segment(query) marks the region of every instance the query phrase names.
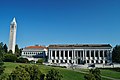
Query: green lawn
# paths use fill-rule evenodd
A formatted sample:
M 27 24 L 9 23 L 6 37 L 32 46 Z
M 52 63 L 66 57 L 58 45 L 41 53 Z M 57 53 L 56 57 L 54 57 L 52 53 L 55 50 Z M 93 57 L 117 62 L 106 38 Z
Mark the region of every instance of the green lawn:
M 61 80 L 84 80 L 84 74 L 70 70 L 65 69 L 56 67 L 52 67 L 43 65 L 39 65 L 40 69 L 42 73 L 48 73 L 46 72 L 52 68 L 54 68 L 60 71 L 60 72 L 63 76 L 63 79 Z M 32 65 L 34 64 L 29 64 L 15 63 L 11 63 L 7 62 L 5 63 L 4 63 L 6 67 L 4 73 L 8 75 L 9 75 L 16 66 L 21 65 Z
M 46 74 L 48 70 L 51 70 L 49 69 L 54 68 L 60 71 L 60 72 L 63 76 L 63 79 L 61 80 L 84 80 L 84 74 L 82 73 L 71 70 L 65 69 L 64 68 L 52 67 L 43 65 L 39 65 L 39 67 L 41 71 L 41 72 Z M 15 63 L 5 62 L 4 64 L 6 68 L 5 69 L 4 73 L 6 74 L 4 75 L 9 75 L 12 71 L 12 69 L 13 71 L 15 67 L 21 65 L 35 65 L 33 64 L 18 63 Z M 119 77 L 120 73 L 120 72 L 118 72 L 107 70 L 101 70 L 102 75 L 114 78 L 119 79 L 120 79 L 120 75 Z M 84 72 L 88 72 L 88 69 L 78 69 L 79 72 L 79 70 Z M 102 80 L 110 80 L 108 79 L 102 78 Z
M 118 72 L 110 70 L 101 70 L 101 74 L 104 76 L 112 77 L 113 78 L 120 79 L 120 72 Z

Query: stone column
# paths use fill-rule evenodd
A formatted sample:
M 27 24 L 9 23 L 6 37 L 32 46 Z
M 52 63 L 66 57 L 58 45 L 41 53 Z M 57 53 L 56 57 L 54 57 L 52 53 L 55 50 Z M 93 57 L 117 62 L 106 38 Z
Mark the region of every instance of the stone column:
M 49 55 L 48 53 L 49 58 L 47 59 L 51 59 L 50 54 L 51 54 L 51 50 L 49 50 Z
M 61 51 L 59 49 L 59 61 L 61 58 Z
M 68 51 L 68 60 L 69 58 L 69 49 Z
M 100 64 L 100 50 L 98 50 L 98 57 L 99 59 L 98 60 Z
M 87 63 L 86 54 L 86 50 L 84 50 L 85 54 L 84 52 L 85 56 L 84 54 L 85 59 L 84 57 L 86 63 Z
M 91 50 L 89 50 L 89 55 L 91 58 Z
M 84 49 L 83 51 L 83 62 L 84 60 Z
M 55 59 L 57 59 L 57 51 L 55 49 Z
M 103 49 L 103 63 L 105 63 L 104 53 L 105 51 Z
M 75 50 L 73 50 L 73 59 L 75 65 L 76 63 L 75 52 Z
M 90 58 L 89 63 L 91 63 L 91 50 L 89 50 L 89 54 Z
M 76 55 L 77 53 L 76 57 L 76 61 L 77 59 L 76 64 L 78 64 L 78 51 L 76 49 Z
M 63 59 L 65 59 L 65 50 L 63 50 Z
M 94 57 L 93 55 L 94 59 L 93 58 L 94 62 L 95 63 L 96 63 L 95 54 L 95 50 L 93 50 L 94 52 Z
M 71 58 L 73 64 L 73 49 L 72 51 L 72 57 Z

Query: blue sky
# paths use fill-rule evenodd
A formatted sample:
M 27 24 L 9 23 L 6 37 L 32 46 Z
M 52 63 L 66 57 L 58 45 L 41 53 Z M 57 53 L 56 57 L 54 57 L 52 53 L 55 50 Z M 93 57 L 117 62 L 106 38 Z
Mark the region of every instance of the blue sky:
M 114 46 L 117 44 L 120 44 L 120 0 L 0 0 L 0 42 L 4 42 L 4 43 L 8 44 L 9 39 L 9 35 L 10 23 L 12 21 L 13 17 L 16 17 L 17 23 L 17 44 L 21 47 L 38 44 L 42 45 L 57 44 L 88 44 L 86 43 L 93 44 L 100 44 L 105 43 L 110 44 Z

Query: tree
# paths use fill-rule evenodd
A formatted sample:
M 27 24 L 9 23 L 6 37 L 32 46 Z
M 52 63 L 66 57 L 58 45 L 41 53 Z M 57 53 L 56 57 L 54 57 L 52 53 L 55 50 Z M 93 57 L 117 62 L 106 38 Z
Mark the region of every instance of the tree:
M 3 74 L 4 68 L 6 67 L 3 66 L 4 64 L 2 60 L 3 60 L 3 43 L 1 41 L 0 46 L 0 75 Z
M 23 63 L 28 63 L 30 61 L 26 58 L 18 58 L 16 62 Z
M 97 68 L 93 69 L 91 69 L 89 70 L 89 74 L 87 74 L 84 76 L 85 80 L 101 80 L 101 78 L 100 74 L 101 74 L 99 69 Z
M 0 75 L 4 73 L 3 72 L 5 67 L 3 66 L 4 64 L 1 58 L 0 59 Z
M 17 44 L 15 46 L 15 53 L 17 57 L 19 57 L 21 53 L 21 52 Z
M 0 59 L 4 58 L 3 57 L 4 52 L 3 47 L 3 43 L 1 41 L 0 46 Z
M 40 80 L 41 72 L 38 67 L 39 66 L 34 65 L 32 66 L 25 66 L 25 70 L 29 73 L 30 77 L 30 80 Z
M 6 54 L 8 53 L 4 54 L 4 56 L 3 61 L 8 62 L 15 62 L 17 60 L 17 56 L 13 54 Z
M 16 70 L 13 70 L 11 74 L 9 76 L 8 80 L 30 80 L 30 76 L 28 72 L 21 66 L 19 66 L 14 69 Z
M 35 63 L 42 64 L 43 64 L 43 60 L 44 61 L 41 57 L 41 59 L 37 59 L 39 60 Z
M 8 52 L 9 54 L 13 54 L 12 50 L 9 50 Z
M 116 45 L 113 49 L 112 54 L 112 58 L 113 62 L 120 63 L 120 45 Z
M 52 69 L 49 71 L 48 72 L 46 75 L 46 80 L 61 80 L 62 77 L 64 77 L 60 74 L 58 70 Z
M 39 80 L 42 78 L 39 78 L 43 75 L 39 69 L 38 66 L 34 65 L 30 66 L 19 66 L 15 68 L 15 71 L 14 69 L 10 75 L 9 74 L 9 79 L 7 80 Z
M 7 53 L 8 49 L 7 45 L 5 44 L 3 47 L 5 53 Z

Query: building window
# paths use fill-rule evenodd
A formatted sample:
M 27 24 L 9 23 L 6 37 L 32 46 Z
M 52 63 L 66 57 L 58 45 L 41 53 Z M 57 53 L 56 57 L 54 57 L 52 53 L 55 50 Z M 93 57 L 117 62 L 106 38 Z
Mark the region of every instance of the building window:
M 89 55 L 89 51 L 87 51 L 87 57 L 91 56 Z
M 98 57 L 98 51 L 99 50 L 95 51 L 95 57 Z
M 104 57 L 107 57 L 107 50 L 105 50 L 104 53 Z
M 81 57 L 83 57 L 83 51 L 81 51 Z
M 100 63 L 103 63 L 102 59 L 101 61 L 100 59 Z
M 78 51 L 78 57 L 80 57 L 80 51 Z
M 61 57 L 63 57 L 63 51 L 61 51 Z
M 72 63 L 70 59 L 69 62 L 70 63 Z
M 52 56 L 55 57 L 55 51 L 52 51 Z
M 96 63 L 98 63 L 98 60 L 96 60 Z
M 94 51 L 92 49 L 91 53 L 91 57 L 94 57 Z
M 69 57 L 72 57 L 72 51 L 69 51 Z
M 89 60 L 87 60 L 87 63 L 89 63 Z
M 52 63 L 54 63 L 54 60 L 52 60 Z
M 67 60 L 65 60 L 65 63 L 67 63 Z
M 57 51 L 57 57 L 59 57 L 59 51 Z
M 77 51 L 75 51 L 75 57 L 77 57 Z
M 65 57 L 69 56 L 68 55 L 68 51 L 65 51 Z
M 63 60 L 61 60 L 61 63 L 63 63 Z
M 92 60 L 92 63 L 94 63 L 94 60 Z
M 107 63 L 107 60 L 105 60 L 105 63 Z
M 59 63 L 58 59 L 57 61 L 56 59 L 56 63 Z
M 103 57 L 103 51 L 100 51 L 100 57 Z

